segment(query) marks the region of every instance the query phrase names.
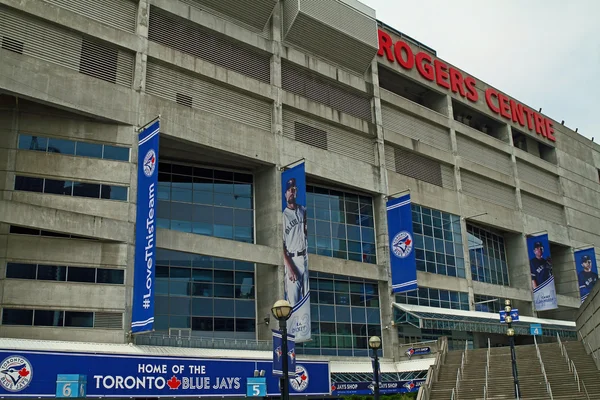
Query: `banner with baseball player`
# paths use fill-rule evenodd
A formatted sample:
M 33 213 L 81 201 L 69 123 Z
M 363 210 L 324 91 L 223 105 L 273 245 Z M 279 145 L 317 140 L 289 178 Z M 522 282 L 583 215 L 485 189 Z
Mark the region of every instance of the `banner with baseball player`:
M 574 253 L 575 260 L 577 271 L 581 303 L 583 303 L 597 282 L 598 280 L 598 271 L 596 261 L 595 251 L 593 247 L 587 249 L 576 251 Z
M 288 321 L 288 332 L 295 337 L 296 344 L 311 340 L 311 327 L 310 304 L 308 258 L 308 247 L 305 165 L 303 161 L 302 163 L 292 168 L 286 169 L 282 174 L 282 203 L 283 237 L 284 281 L 285 298 L 293 308 L 291 316 Z
M 547 234 L 527 237 L 527 246 L 530 263 L 531 281 L 534 300 L 534 306 L 536 311 L 544 311 L 558 308 L 554 278 L 552 270 L 552 265 L 549 242 Z
M 417 275 L 416 262 L 413 239 L 413 226 L 410 193 L 398 198 L 387 201 L 387 209 L 388 229 L 390 252 L 390 262 L 392 282 L 392 293 L 398 293 L 405 292 L 417 289 Z
M 158 163 L 160 122 L 158 118 L 139 131 L 138 153 L 137 194 L 135 241 L 135 251 L 131 333 L 138 333 L 152 331 L 154 320 L 154 290 L 156 247 L 155 233 L 156 223 L 156 206 L 158 202 L 156 197 L 158 182 Z

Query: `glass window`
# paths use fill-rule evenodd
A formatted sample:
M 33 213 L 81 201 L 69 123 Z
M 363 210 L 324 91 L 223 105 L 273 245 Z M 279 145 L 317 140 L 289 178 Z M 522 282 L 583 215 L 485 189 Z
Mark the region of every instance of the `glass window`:
M 49 138 L 48 148 L 48 152 L 52 152 L 67 155 L 75 155 L 75 142 L 69 140 L 63 139 Z
M 76 144 L 76 155 L 81 156 L 97 158 L 102 158 L 102 145 L 100 144 L 82 142 L 78 141 Z
M 65 326 L 72 327 L 93 327 L 93 312 L 80 312 L 66 311 L 64 316 L 65 322 Z
M 101 187 L 101 198 L 106 199 L 118 200 L 123 201 L 127 201 L 128 195 L 128 188 L 122 186 L 102 184 Z
M 62 327 L 64 324 L 64 311 L 39 310 L 35 310 L 34 325 L 39 326 L 47 326 Z
M 103 154 L 103 158 L 105 159 L 121 161 L 129 161 L 129 148 L 125 147 L 112 146 L 108 145 L 104 145 Z
M 74 267 L 68 267 L 67 274 L 67 281 L 76 282 L 91 282 L 91 283 L 95 282 L 95 277 L 96 269 L 92 268 Z
M 41 151 L 45 152 L 47 149 L 47 142 L 48 142 L 47 138 L 38 136 L 26 135 L 20 134 L 19 137 L 18 149 L 30 150 Z
M 43 193 L 43 183 L 44 179 L 40 178 L 21 176 L 15 176 L 15 190 Z
M 36 272 L 37 264 L 32 264 L 12 263 L 8 262 L 7 265 L 6 276 L 7 278 L 26 279 L 36 279 Z
M 254 243 L 254 212 L 252 208 L 252 175 L 233 172 L 160 162 L 159 168 L 159 182 L 161 203 L 159 209 L 161 227 L 188 232 L 201 235 L 212 236 L 248 243 Z M 190 207 L 183 206 L 184 203 L 189 203 Z M 167 205 L 172 201 L 170 209 Z
M 371 198 L 343 192 L 312 186 L 307 186 L 307 221 L 309 237 L 309 252 L 315 254 L 367 263 L 376 263 L 375 240 L 373 225 L 373 210 Z
M 174 324 L 191 323 L 192 331 L 210 332 L 210 337 L 235 338 L 253 338 L 255 329 L 254 271 L 254 264 L 246 262 L 167 250 L 158 248 L 157 253 L 157 277 L 160 276 L 161 285 L 167 285 L 170 289 L 169 303 L 169 309 L 156 307 L 155 314 L 165 322 L 157 331 L 162 330 L 162 333 L 168 333 L 169 328 L 181 327 Z M 169 294 L 163 290 L 162 294 Z M 254 329 L 251 333 L 248 329 Z M 181 318 L 186 317 L 185 321 Z
M 19 309 L 15 309 L 3 308 L 2 325 L 32 325 L 33 319 L 33 310 Z
M 100 190 L 100 185 L 96 184 L 80 182 L 75 182 L 73 189 L 73 196 L 85 197 L 92 198 L 99 198 Z
M 367 321 L 373 324 L 373 331 L 380 331 L 380 316 L 377 283 L 360 279 L 315 272 L 310 272 L 311 298 L 311 317 L 313 332 L 313 341 L 305 343 L 296 343 L 296 350 L 297 354 L 363 356 L 368 350 L 368 336 Z
M 395 295 L 396 303 L 411 304 L 425 306 L 438 307 L 452 309 L 469 310 L 468 294 L 463 292 L 457 292 L 439 289 L 433 289 L 421 287 L 419 289 Z
M 71 195 L 72 181 L 57 180 L 49 179 L 45 179 L 44 188 L 44 193 L 51 194 L 67 195 Z
M 38 265 L 38 270 L 37 279 L 39 280 L 66 281 L 66 267 L 64 266 L 40 265 Z
M 506 250 L 504 244 L 504 240 L 502 236 L 489 230 L 477 227 L 476 225 L 467 224 L 468 241 L 468 245 L 472 275 L 472 279 L 477 281 L 508 286 L 508 268 L 506 262 Z
M 415 251 L 417 261 L 417 270 L 451 276 L 465 277 L 460 225 L 458 216 L 420 206 L 412 203 L 412 212 Z M 454 231 L 451 230 L 454 225 Z
M 97 271 L 97 283 L 116 284 L 124 284 L 124 270 L 112 269 L 103 269 L 99 268 Z

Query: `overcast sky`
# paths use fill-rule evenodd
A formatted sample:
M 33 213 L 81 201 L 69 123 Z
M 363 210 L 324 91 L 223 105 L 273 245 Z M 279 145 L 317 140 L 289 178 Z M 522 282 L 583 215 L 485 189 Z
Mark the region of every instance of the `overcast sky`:
M 572 129 L 578 128 L 580 133 L 600 143 L 600 0 L 505 0 L 501 2 L 489 0 L 359 0 L 377 11 L 376 18 L 436 50 L 439 57 L 535 109 L 542 108 L 542 113 L 558 121 L 565 120 L 565 125 Z

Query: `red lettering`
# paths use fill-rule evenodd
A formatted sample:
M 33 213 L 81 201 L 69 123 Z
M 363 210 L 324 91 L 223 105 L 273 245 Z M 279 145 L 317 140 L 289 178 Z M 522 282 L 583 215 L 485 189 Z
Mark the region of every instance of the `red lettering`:
M 546 128 L 547 138 L 552 141 L 555 142 L 556 140 L 555 136 L 552 134 L 554 134 L 553 123 L 550 119 L 546 118 L 545 120 L 546 124 Z
M 464 79 L 464 83 L 467 90 L 466 96 L 468 100 L 472 101 L 473 102 L 477 102 L 478 100 L 478 93 L 476 89 L 476 83 L 475 79 L 469 76 Z
M 449 75 L 447 71 L 448 70 L 448 66 L 440 60 L 436 59 L 434 62 L 435 69 L 436 81 L 438 85 L 447 89 L 451 88 L 448 82 Z
M 486 103 L 490 109 L 491 110 L 496 113 L 499 113 L 500 111 L 499 107 L 496 106 L 492 100 L 492 96 L 498 98 L 498 93 L 495 89 L 491 88 L 488 88 L 485 92 Z
M 523 108 L 527 116 L 527 125 L 529 130 L 532 130 L 533 128 L 533 111 L 527 107 L 525 106 L 523 106 Z
M 508 99 L 504 94 L 500 93 L 498 93 L 498 97 L 500 109 L 500 115 L 508 119 L 511 119 L 509 104 Z
M 381 57 L 385 54 L 390 62 L 394 62 L 394 58 L 392 52 L 392 47 L 393 41 L 389 34 L 380 29 L 378 30 L 379 44 L 379 49 L 377 54 Z
M 426 79 L 430 81 L 434 81 L 434 70 L 431 64 L 431 57 L 427 54 L 423 52 L 419 52 L 415 57 L 416 65 L 417 69 L 422 76 Z
M 463 85 L 463 78 L 460 72 L 454 68 L 450 67 L 449 69 L 450 77 L 450 84 L 452 92 L 456 93 L 460 93 L 461 97 L 465 97 L 465 93 Z
M 546 133 L 545 128 L 544 119 L 541 115 L 536 112 L 537 113 L 534 113 L 535 126 L 535 130 L 537 134 L 541 134 L 545 137 L 547 136 Z
M 514 100 L 510 99 L 510 107 L 512 114 L 512 121 L 514 122 L 518 122 L 521 126 L 525 126 L 525 121 L 523 111 L 523 106 L 519 103 L 515 102 Z
M 394 46 L 394 52 L 397 62 L 404 68 L 409 70 L 413 68 L 414 64 L 414 58 L 412 50 L 408 44 L 402 41 L 397 41 Z M 407 56 L 405 61 L 403 58 L 402 55 L 402 50 L 404 50 Z

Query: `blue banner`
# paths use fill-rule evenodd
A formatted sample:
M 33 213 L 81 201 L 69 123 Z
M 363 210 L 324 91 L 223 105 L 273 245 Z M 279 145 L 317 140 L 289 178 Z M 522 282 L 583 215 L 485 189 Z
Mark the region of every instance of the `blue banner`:
M 390 262 L 392 282 L 392 293 L 398 293 L 405 292 L 417 289 L 417 280 L 416 263 L 413 238 L 413 228 L 410 193 L 399 198 L 387 201 L 387 213 L 388 229 L 390 252 Z
M 431 349 L 428 345 L 423 347 L 416 347 L 418 348 L 411 347 L 405 351 L 405 354 L 410 360 L 412 356 L 417 355 L 424 355 L 431 354 Z
M 531 281 L 533 293 L 535 310 L 540 311 L 549 310 L 558 308 L 557 301 L 554 278 L 552 270 L 552 265 L 549 242 L 547 233 L 542 235 L 529 237 L 527 239 L 527 245 L 530 262 Z
M 79 397 L 82 392 L 88 397 L 162 397 L 245 396 L 256 370 L 266 372 L 266 391 L 269 396 L 279 396 L 279 378 L 271 376 L 271 361 L 248 360 L 208 359 L 120 355 L 58 352 L 24 351 L 0 350 L 0 384 L 0 397 L 10 396 L 27 398 L 44 397 L 55 397 L 58 391 L 62 397 Z M 294 378 L 289 378 L 291 395 L 330 395 L 329 363 L 325 362 L 300 362 L 296 365 Z M 65 374 L 73 378 L 65 381 Z
M 282 333 L 276 330 L 272 330 L 273 335 L 273 374 L 277 376 L 283 376 L 283 356 Z M 287 346 L 288 364 L 288 377 L 295 377 L 296 366 L 295 340 L 293 335 L 288 334 Z
M 510 313 L 510 317 L 511 317 L 513 322 L 518 322 L 519 320 L 519 314 L 518 309 L 511 309 Z M 506 311 L 502 310 L 500 311 L 499 312 L 499 319 L 500 323 L 506 323 Z
M 137 198 L 135 241 L 135 260 L 133 286 L 132 315 L 131 333 L 139 333 L 153 330 L 154 316 L 154 290 L 156 246 L 155 234 L 156 222 L 156 206 L 158 202 L 156 196 L 158 181 L 159 125 L 158 119 L 140 131 L 138 147 Z
M 288 321 L 288 330 L 295 338 L 298 343 L 307 341 L 311 339 L 311 326 L 309 281 L 307 220 L 305 164 L 302 163 L 294 167 L 286 170 L 282 174 L 282 210 L 283 234 L 284 283 L 285 298 L 293 307 L 292 315 Z
M 577 251 L 574 254 L 577 271 L 581 303 L 583 303 L 595 285 L 598 280 L 598 272 L 594 248 L 591 248 Z
M 372 382 L 340 382 L 332 385 L 332 395 L 335 396 L 360 395 L 372 395 L 374 391 Z M 425 379 L 418 379 L 414 380 L 408 381 L 379 382 L 380 388 L 380 394 L 409 393 L 414 393 L 418 392 L 419 387 L 425 383 Z

